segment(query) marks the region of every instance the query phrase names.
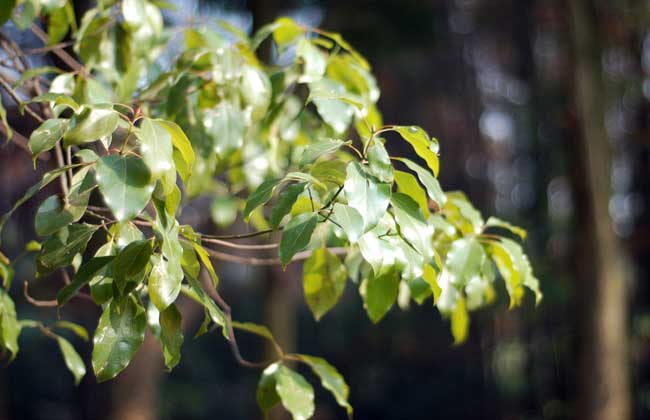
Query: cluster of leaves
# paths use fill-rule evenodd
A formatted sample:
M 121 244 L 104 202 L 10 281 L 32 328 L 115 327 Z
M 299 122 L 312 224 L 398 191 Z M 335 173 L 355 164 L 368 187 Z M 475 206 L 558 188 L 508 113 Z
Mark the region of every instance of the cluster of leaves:
M 317 321 L 337 304 L 349 281 L 357 285 L 369 318 L 378 323 L 397 302 L 422 304 L 429 299 L 450 321 L 455 342 L 462 342 L 468 333 L 469 313 L 494 301 L 497 270 L 501 275 L 513 306 L 520 305 L 527 287 L 541 300 L 538 283 L 520 244 L 512 238 L 525 236 L 525 231 L 496 218 L 484 219 L 461 192 L 444 192 L 438 183 L 438 142 L 417 126 L 384 125 L 376 104 L 380 93 L 367 61 L 338 34 L 305 27 L 283 17 L 257 31 L 251 38 L 224 22 L 214 28 L 200 27 L 184 29 L 181 52 L 172 60 L 161 54 L 178 33 L 164 27 L 162 14 L 157 4 L 144 0 L 101 1 L 84 15 L 78 27 L 69 1 L 25 0 L 2 11 L 0 23 L 12 15 L 20 28 L 28 28 L 37 16 L 46 17 L 51 45 L 69 36 L 82 70 L 62 71 L 52 79 L 48 92 L 20 105 L 42 110 L 45 119 L 29 138 L 28 146 L 34 159 L 50 149 L 68 149 L 70 161 L 45 174 L 0 221 L 0 229 L 15 209 L 52 181 L 63 181 L 62 193 L 49 196 L 38 208 L 34 225 L 43 242 L 29 245 L 36 254 L 37 277 L 46 277 L 61 269 L 73 272 L 72 280 L 57 293 L 60 306 L 89 288 L 91 299 L 103 309 L 93 340 L 92 367 L 98 381 L 112 379 L 129 364 L 149 328 L 161 344 L 168 370 L 179 363 L 183 338 L 180 313 L 175 303 L 181 293 L 205 307 L 205 320 L 198 335 L 220 326 L 226 339 L 234 341 L 234 329 L 250 332 L 275 342 L 269 330 L 259 325 L 231 321 L 229 307 L 214 297 L 219 281 L 210 258 L 225 256 L 205 246 L 220 237 L 202 234 L 176 220 L 183 207 L 197 196 L 210 196 L 213 222 L 224 229 L 240 217 L 258 230 L 248 235 L 263 238 L 279 233 L 279 264 L 285 265 L 304 258 L 303 283 L 306 302 Z M 257 392 L 258 402 L 265 412 L 279 402 L 297 418 L 309 418 L 314 410 L 312 386 L 286 362 L 306 363 L 349 415 L 348 388 L 338 371 L 320 357 L 284 354 L 276 343 L 279 359 L 264 368 Z M 84 363 L 67 340 L 54 332 L 55 328 L 68 329 L 87 339 L 84 329 L 63 320 L 50 328 L 34 320 L 19 320 L 8 292 L 13 274 L 11 262 L 0 253 L 0 346 L 12 358 L 17 354 L 20 329 L 34 326 L 57 340 L 77 383 L 85 373 Z M 267 42 L 274 48 L 273 63 L 263 64 L 255 53 Z M 38 80 L 53 68 L 45 66 L 21 77 L 16 86 L 31 78 Z M 385 145 L 389 141 L 416 159 L 390 155 Z M 89 250 L 90 238 L 104 242 Z M 211 281 L 199 280 L 202 268 Z M 106 207 L 88 205 L 102 200 Z

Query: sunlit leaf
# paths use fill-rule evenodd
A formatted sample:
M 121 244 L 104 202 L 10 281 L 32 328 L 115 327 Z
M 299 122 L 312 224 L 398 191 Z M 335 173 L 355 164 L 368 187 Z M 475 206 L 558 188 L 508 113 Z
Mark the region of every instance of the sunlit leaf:
M 140 213 L 149 201 L 154 186 L 151 182 L 151 173 L 149 169 L 141 159 L 134 156 L 124 156 L 110 155 L 101 158 L 97 163 L 96 172 L 96 180 L 105 202 L 119 221 L 130 220 Z
M 347 278 L 345 266 L 341 262 L 338 257 L 330 252 L 325 248 L 317 248 L 305 262 L 303 268 L 303 286 L 306 302 L 317 321 L 337 303 L 344 291 Z
M 63 355 L 65 363 L 68 368 L 73 375 L 75 379 L 75 385 L 78 385 L 86 373 L 86 368 L 84 363 L 82 359 L 71 344 L 63 337 L 57 336 L 56 338 L 60 349 Z
M 146 317 L 145 310 L 134 297 L 130 296 L 120 301 L 113 300 L 105 308 L 100 318 L 93 340 L 92 364 L 94 372 L 99 383 L 113 378 L 120 372 L 127 367 L 134 355 L 143 343 L 146 325 Z

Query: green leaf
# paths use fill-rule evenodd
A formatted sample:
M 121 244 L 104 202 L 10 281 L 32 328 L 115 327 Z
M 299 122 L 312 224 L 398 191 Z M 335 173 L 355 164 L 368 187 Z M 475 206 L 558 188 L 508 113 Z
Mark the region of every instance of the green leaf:
M 181 356 L 181 348 L 183 341 L 182 327 L 181 323 L 182 319 L 181 314 L 175 305 L 171 304 L 167 308 L 160 312 L 159 319 L 161 330 L 160 338 L 163 348 L 163 353 L 167 369 L 171 370 L 179 363 Z
M 279 178 L 274 180 L 268 180 L 263 182 L 249 197 L 247 201 L 244 209 L 242 213 L 244 221 L 248 222 L 250 215 L 254 210 L 268 202 L 271 198 L 274 190 L 281 180 Z
M 485 224 L 485 228 L 500 228 L 505 229 L 518 236 L 523 240 L 526 238 L 527 234 L 526 230 L 512 224 L 508 222 L 495 217 L 490 217 Z
M 157 121 L 147 118 L 143 118 L 140 128 L 136 130 L 136 135 L 139 140 L 142 157 L 149 169 L 153 178 L 157 179 L 166 172 L 174 168 L 172 138 L 169 132 L 161 125 Z
M 393 270 L 387 270 L 377 275 L 370 274 L 365 285 L 365 291 L 364 300 L 366 312 L 373 323 L 378 323 L 392 307 L 397 297 L 399 288 L 399 277 L 397 272 Z
M 393 182 L 393 167 L 388 154 L 384 146 L 381 141 L 375 139 L 367 151 L 367 156 L 369 167 L 369 173 L 377 178 L 382 182 L 391 183 Z
M 204 120 L 204 124 L 213 141 L 213 150 L 220 159 L 224 160 L 243 145 L 244 135 L 246 129 L 245 116 L 239 108 L 229 103 L 224 101 L 214 108 L 205 113 Z
M 279 49 L 282 50 L 289 44 L 293 42 L 305 33 L 305 30 L 293 20 L 287 17 L 280 17 L 273 23 L 272 30 L 273 38 Z
M 276 381 L 276 391 L 283 405 L 292 415 L 294 420 L 308 419 L 314 414 L 314 392 L 312 386 L 305 380 L 303 376 L 283 365 L 277 366 Z
M 460 192 L 450 192 L 446 194 L 447 196 L 447 201 L 444 208 L 447 220 L 451 223 L 465 235 L 479 234 L 483 228 L 484 222 L 480 212 L 472 205 L 464 194 Z
M 91 281 L 96 274 L 110 263 L 116 257 L 112 256 L 99 256 L 101 257 L 96 257 L 89 260 L 80 266 L 79 269 L 75 275 L 73 281 L 60 290 L 57 296 L 57 301 L 60 306 L 67 302 L 86 284 Z
M 5 352 L 11 353 L 9 361 L 13 361 L 19 349 L 18 338 L 21 329 L 20 325 L 16 319 L 16 315 L 15 306 L 13 301 L 4 289 L 0 289 L 0 347 Z
M 434 300 L 434 304 L 436 304 L 441 293 L 441 289 L 438 284 L 436 271 L 431 264 L 426 264 L 423 270 L 423 274 L 422 278 L 430 287 L 433 293 Z
M 284 228 L 279 248 L 279 254 L 282 265 L 286 267 L 296 253 L 304 249 L 308 244 L 318 221 L 318 214 L 314 212 L 310 212 L 301 214 L 291 219 Z
M 120 221 L 130 220 L 139 214 L 149 201 L 154 186 L 151 182 L 151 174 L 148 168 L 142 160 L 134 156 L 124 156 L 110 155 L 102 158 L 98 161 L 96 171 L 96 180 L 105 202 L 116 218 Z
M 32 158 L 35 162 L 37 156 L 43 152 L 52 149 L 58 141 L 62 138 L 68 127 L 69 120 L 65 119 L 53 118 L 45 121 L 35 130 L 32 133 L 29 139 L 28 146 L 32 154 Z
M 94 177 L 89 172 L 90 167 L 84 167 L 73 176 L 70 190 L 64 204 L 58 195 L 49 196 L 40 206 L 35 217 L 35 228 L 37 233 L 41 236 L 46 236 L 51 234 L 69 224 L 80 220 L 86 210 L 91 191 L 94 185 Z
M 89 339 L 88 333 L 85 328 L 78 324 L 72 322 L 60 320 L 55 323 L 55 327 L 64 329 L 68 330 L 72 332 L 77 336 L 87 342 Z
M 374 227 L 385 213 L 388 206 L 391 193 L 389 184 L 380 183 L 376 178 L 372 177 L 364 172 L 359 164 L 355 162 L 350 162 L 347 167 L 347 174 L 344 186 L 344 193 L 349 205 L 357 210 L 364 220 L 364 232 Z
M 66 7 L 62 7 L 52 11 L 49 15 L 49 19 L 47 27 L 48 37 L 48 45 L 55 45 L 62 41 L 69 30 L 70 24 Z
M 105 308 L 100 318 L 94 337 L 94 346 L 92 354 L 92 363 L 96 378 L 100 383 L 113 378 L 127 366 L 143 342 L 147 320 L 144 309 L 132 295 L 120 301 L 113 300 Z
M 529 260 L 523 251 L 521 245 L 512 240 L 506 238 L 502 238 L 498 241 L 490 241 L 490 254 L 503 278 L 510 297 L 510 308 L 520 305 L 524 295 L 523 285 L 534 291 L 537 304 L 542 298 L 542 294 L 539 288 L 539 283 L 532 271 Z
M 57 336 L 56 338 L 60 349 L 63 355 L 65 363 L 67 367 L 73 375 L 75 379 L 75 385 L 78 385 L 86 373 L 86 368 L 84 363 L 82 359 L 71 344 L 63 337 Z
M 340 406 L 346 409 L 347 414 L 351 419 L 353 411 L 352 406 L 348 403 L 349 393 L 349 387 L 338 370 L 323 358 L 299 354 L 298 356 L 307 364 L 320 379 L 323 387 L 331 392 Z
M 50 273 L 57 269 L 71 264 L 74 257 L 84 251 L 89 240 L 100 226 L 95 225 L 84 224 L 72 224 L 61 229 L 49 237 L 43 242 L 42 247 L 37 257 L 37 266 L 39 275 L 45 275 Z
M 1 4 L 0 11 L 0 25 L 4 24 L 7 21 L 11 18 L 13 11 L 17 4 L 17 0 L 3 0 Z
M 462 344 L 466 339 L 468 335 L 470 319 L 466 308 L 465 299 L 461 296 L 458 300 L 455 308 L 451 314 L 451 329 L 454 340 L 454 344 L 457 345 Z
M 2 103 L 2 101 L 0 101 L 0 121 L 3 125 L 5 128 L 7 134 L 6 135 L 6 139 L 7 143 L 12 137 L 13 133 L 12 129 L 8 122 L 6 110 Z M 2 17 L 2 13 L 3 11 L 1 7 L 0 8 L 0 17 Z M 11 1 L 15 1 L 13 0 L 8 0 Z
M 229 340 L 228 329 L 228 320 L 226 316 L 220 308 L 216 304 L 203 290 L 199 281 L 195 278 L 188 276 L 187 279 L 191 289 L 181 289 L 194 300 L 204 306 L 207 314 L 214 323 L 222 327 L 223 337 Z
M 127 26 L 131 29 L 136 29 L 143 25 L 146 19 L 145 8 L 145 4 L 144 0 L 122 0 L 121 4 L 122 6 L 122 15 Z
M 399 226 L 401 235 L 421 254 L 428 259 L 433 258 L 433 247 L 432 243 L 433 233 L 433 228 L 427 224 L 417 204 L 410 196 L 400 193 L 393 193 L 391 200 L 397 225 Z
M 317 142 L 309 144 L 304 150 L 301 156 L 300 162 L 300 166 L 303 166 L 314 161 L 318 158 L 323 155 L 332 153 L 336 151 L 345 144 L 349 144 L 351 142 L 330 138 L 326 138 L 317 141 Z
M 444 207 L 446 201 L 446 197 L 440 186 L 438 180 L 427 170 L 419 165 L 408 159 L 402 158 L 397 158 L 395 159 L 403 163 L 411 170 L 415 172 L 419 180 L 425 187 L 428 195 L 438 206 L 440 208 Z
M 316 81 L 320 79 L 325 72 L 327 64 L 326 55 L 307 38 L 302 38 L 299 42 L 296 51 L 296 57 L 301 59 L 304 64 L 303 67 L 303 75 L 299 78 L 300 82 L 305 83 Z
M 328 251 L 326 248 L 317 248 L 304 263 L 303 270 L 303 285 L 306 301 L 316 320 L 318 320 L 333 307 L 335 306 L 343 293 L 345 288 L 347 277 L 346 269 L 337 256 Z
M 21 205 L 32 197 L 44 187 L 56 179 L 68 170 L 79 165 L 70 165 L 54 169 L 44 174 L 40 181 L 29 188 L 25 193 L 14 205 L 9 212 L 5 213 L 0 219 L 0 232 L 1 232 L 5 224 L 11 216 Z
M 277 202 L 272 209 L 270 219 L 271 226 L 276 230 L 282 220 L 291 210 L 298 197 L 304 190 L 307 185 L 306 181 L 288 186 L 280 195 Z
M 125 289 L 127 283 L 133 282 L 133 280 L 139 280 L 139 275 L 145 268 L 149 262 L 152 252 L 152 241 L 148 240 L 138 240 L 130 243 L 117 254 L 113 263 L 113 277 L 116 285 L 122 293 Z
M 173 156 L 174 164 L 184 182 L 187 182 L 187 180 L 192 171 L 195 160 L 195 154 L 191 143 L 181 128 L 173 122 L 164 120 L 154 120 L 167 131 L 171 137 L 172 142 L 174 149 Z
M 279 363 L 273 363 L 266 368 L 263 372 L 258 383 L 256 394 L 256 400 L 265 417 L 267 417 L 270 411 L 276 404 L 280 403 L 280 397 L 276 390 L 276 375 L 279 367 Z
M 83 106 L 78 113 L 74 114 L 70 120 L 69 127 L 63 137 L 64 146 L 77 145 L 95 141 L 104 137 L 109 136 L 115 131 L 119 122 L 119 117 L 117 112 L 109 108 Z
M 335 203 L 333 206 L 333 211 L 330 219 L 341 227 L 347 238 L 351 244 L 356 243 L 363 234 L 363 226 L 364 222 L 362 216 L 355 208 L 339 203 Z
M 450 246 L 445 263 L 446 268 L 449 274 L 449 281 L 456 286 L 463 286 L 475 276 L 480 276 L 481 271 L 486 255 L 482 245 L 473 237 L 466 237 L 454 241 Z
M 175 301 L 180 292 L 182 277 L 180 278 L 169 271 L 167 261 L 159 255 L 152 255 L 151 258 L 152 269 L 149 275 L 148 289 L 151 300 L 160 311 L 164 311 L 168 307 Z
M 397 170 L 395 170 L 394 175 L 395 181 L 398 187 L 399 192 L 407 195 L 417 203 L 421 210 L 425 218 L 429 218 L 430 212 L 428 206 L 427 198 L 423 190 L 418 183 L 415 177 L 409 173 Z
M 325 122 L 334 129 L 337 134 L 343 134 L 350 124 L 354 115 L 354 106 L 363 107 L 361 103 L 352 99 L 351 95 L 346 91 L 345 86 L 333 80 L 324 77 L 316 82 L 309 83 L 310 95 L 308 99 L 316 105 L 318 113 Z
M 238 200 L 230 196 L 218 196 L 213 199 L 210 206 L 212 221 L 219 227 L 223 229 L 230 227 L 236 220 L 239 209 Z
M 259 121 L 263 119 L 267 113 L 271 100 L 272 87 L 268 76 L 262 71 L 252 66 L 245 66 L 242 70 L 240 90 L 243 101 L 251 108 L 251 119 L 254 121 Z
M 0 276 L 2 279 L 2 286 L 8 291 L 10 287 L 15 273 L 10 261 L 1 251 L 0 253 Z
M 430 139 L 427 133 L 422 128 L 415 126 L 394 126 L 392 129 L 401 135 L 403 139 L 407 141 L 413 148 L 417 155 L 423 159 L 436 176 L 438 175 L 439 167 L 439 160 L 437 155 L 438 149 L 438 142 L 434 139 Z

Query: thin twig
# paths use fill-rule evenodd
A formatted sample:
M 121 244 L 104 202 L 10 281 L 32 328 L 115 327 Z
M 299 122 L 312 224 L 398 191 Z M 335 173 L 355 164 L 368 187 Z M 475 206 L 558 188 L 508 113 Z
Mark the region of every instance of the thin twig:
M 246 367 L 258 369 L 265 369 L 270 363 L 258 362 L 252 362 L 245 359 L 241 354 L 237 343 L 236 338 L 232 324 L 232 313 L 231 308 L 220 295 L 216 289 L 212 286 L 210 278 L 207 275 L 207 271 L 203 270 L 200 275 L 204 290 L 217 304 L 225 314 L 227 319 L 227 328 L 229 340 L 229 344 L 234 357 L 239 364 Z
M 12 143 L 23 149 L 32 155 L 28 145 L 28 139 L 21 134 L 13 130 L 12 135 Z M 49 160 L 50 156 L 50 153 L 46 151 L 38 155 L 37 159 L 45 161 Z M 0 124 L 0 134 L 2 134 L 8 138 L 8 134 L 7 129 L 4 124 Z
M 4 77 L 0 74 L 0 84 L 3 87 L 16 103 L 19 107 L 23 102 L 15 91 Z M 42 117 L 34 111 L 27 105 L 24 110 L 37 121 L 40 123 L 44 123 L 44 118 Z
M 86 77 L 90 76 L 86 68 L 63 49 L 59 47 L 52 48 L 52 52 L 56 55 L 68 66 L 75 71 L 82 73 Z M 35 24 L 31 24 L 30 30 L 46 45 L 49 43 L 49 39 L 46 33 L 42 31 L 42 29 Z
M 26 300 L 31 304 L 38 307 L 54 307 L 58 306 L 58 302 L 56 299 L 52 300 L 39 300 L 34 298 L 29 295 L 28 288 L 28 282 L 24 281 L 23 293 Z
M 229 254 L 208 248 L 204 248 L 208 253 L 212 257 L 219 260 L 233 262 L 247 265 L 260 266 L 269 266 L 281 264 L 280 258 L 276 257 L 268 258 L 248 257 L 244 257 L 237 255 Z M 291 262 L 304 260 L 310 257 L 313 251 L 309 250 L 295 254 Z M 344 255 L 348 252 L 348 248 L 339 247 L 327 248 L 332 253 L 336 255 Z
M 274 249 L 278 247 L 280 243 L 260 244 L 238 244 L 219 239 L 210 238 L 202 237 L 202 242 L 211 243 L 235 249 L 246 250 L 261 250 Z

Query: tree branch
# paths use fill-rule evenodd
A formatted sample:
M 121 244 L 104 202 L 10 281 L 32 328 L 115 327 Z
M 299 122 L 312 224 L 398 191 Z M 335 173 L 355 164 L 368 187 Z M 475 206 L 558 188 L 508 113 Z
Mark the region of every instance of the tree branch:
M 208 295 L 213 299 L 226 315 L 227 321 L 227 327 L 229 342 L 233 355 L 238 363 L 243 366 L 256 369 L 265 369 L 270 363 L 258 362 L 251 362 L 242 357 L 236 339 L 232 323 L 231 308 L 219 294 L 215 287 L 212 286 L 211 280 L 207 274 L 207 270 L 202 270 L 200 275 L 203 288 Z

